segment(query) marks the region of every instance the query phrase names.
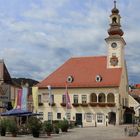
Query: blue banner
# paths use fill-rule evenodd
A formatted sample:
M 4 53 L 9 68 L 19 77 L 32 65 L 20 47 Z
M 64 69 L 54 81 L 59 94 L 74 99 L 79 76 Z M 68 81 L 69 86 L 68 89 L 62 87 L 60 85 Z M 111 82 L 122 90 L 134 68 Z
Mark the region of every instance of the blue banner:
M 21 106 L 22 111 L 23 110 L 27 110 L 27 102 L 28 88 L 26 87 L 22 87 L 22 93 Z

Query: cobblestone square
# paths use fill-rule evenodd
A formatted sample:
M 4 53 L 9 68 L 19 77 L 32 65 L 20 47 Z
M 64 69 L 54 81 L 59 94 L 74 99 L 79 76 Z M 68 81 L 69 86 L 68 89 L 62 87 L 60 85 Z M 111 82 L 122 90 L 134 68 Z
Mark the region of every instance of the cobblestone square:
M 136 140 L 140 139 L 140 133 L 139 135 L 135 137 L 131 137 L 125 136 L 124 129 L 125 126 L 111 126 L 105 127 L 97 126 L 99 127 L 94 127 L 80 128 L 68 129 L 70 130 L 66 133 L 61 133 L 57 135 L 56 134 L 52 134 L 49 138 L 47 135 L 41 135 L 40 138 L 37 138 L 39 140 L 47 140 L 45 139 L 52 140 Z M 0 140 L 14 140 L 12 139 L 21 140 L 31 140 L 36 139 L 35 137 L 34 139 L 31 135 L 23 136 L 12 137 L 7 135 L 6 137 L 0 137 Z

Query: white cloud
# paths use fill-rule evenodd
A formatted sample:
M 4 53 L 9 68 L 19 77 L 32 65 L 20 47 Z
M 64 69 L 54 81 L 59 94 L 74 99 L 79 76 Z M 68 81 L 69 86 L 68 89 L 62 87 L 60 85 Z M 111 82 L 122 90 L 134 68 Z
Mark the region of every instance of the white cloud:
M 106 44 L 104 40 L 107 36 L 107 30 L 109 27 L 109 15 L 113 5 L 110 1 L 98 0 L 93 1 L 89 0 L 85 1 L 81 0 L 40 0 L 39 2 L 33 1 L 28 2 L 28 6 L 25 5 L 18 11 L 17 15 L 11 16 L 7 11 L 0 14 L 0 40 L 1 44 L 0 47 L 1 51 L 0 53 L 1 57 L 5 59 L 9 68 L 11 75 L 14 77 L 29 76 L 27 77 L 41 80 L 63 63 L 68 59 L 73 56 L 96 55 L 105 55 L 107 49 Z M 138 65 L 136 66 L 134 62 L 137 56 L 139 60 L 139 28 L 140 18 L 138 14 L 140 10 L 138 6 L 139 2 L 138 0 L 135 0 L 135 3 L 129 0 L 127 2 L 119 1 L 119 5 L 122 17 L 123 30 L 125 31 L 125 38 L 127 43 L 126 52 L 126 58 L 128 62 L 129 73 L 139 73 Z M 128 59 L 131 55 L 132 60 Z

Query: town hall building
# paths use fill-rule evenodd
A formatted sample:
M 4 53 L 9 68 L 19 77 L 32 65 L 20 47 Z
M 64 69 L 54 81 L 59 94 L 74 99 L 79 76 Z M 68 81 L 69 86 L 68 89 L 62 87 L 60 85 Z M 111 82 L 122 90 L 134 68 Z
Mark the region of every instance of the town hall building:
M 114 1 L 114 7 L 111 12 L 110 19 L 110 26 L 108 30 L 108 36 L 105 40 L 107 46 L 108 52 L 106 56 L 77 57 L 71 58 L 62 65 L 41 82 L 32 88 L 38 88 L 37 94 L 38 96 L 38 107 L 37 112 L 42 112 L 43 116 L 42 117 L 43 120 L 61 120 L 65 117 L 71 121 L 75 121 L 76 125 L 90 126 L 94 126 L 114 124 L 123 124 L 126 120 L 126 107 L 128 110 L 128 79 L 126 63 L 125 58 L 125 49 L 126 43 L 123 37 L 123 32 L 120 21 L 121 17 L 118 10 L 116 6 L 116 1 Z M 65 97 L 66 87 L 67 85 L 67 90 L 70 100 L 71 108 L 67 110 L 66 95 Z M 51 86 L 51 90 L 52 104 L 49 104 L 49 93 L 48 86 Z

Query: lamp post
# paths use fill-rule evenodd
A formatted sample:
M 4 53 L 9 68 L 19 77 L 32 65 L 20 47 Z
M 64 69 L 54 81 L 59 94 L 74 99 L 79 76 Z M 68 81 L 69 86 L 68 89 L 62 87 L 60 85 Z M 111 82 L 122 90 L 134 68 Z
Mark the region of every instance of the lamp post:
M 51 116 L 50 121 L 52 125 L 52 99 L 51 95 L 52 97 L 51 92 L 51 86 L 49 85 L 47 86 L 49 93 L 49 98 L 50 110 Z

